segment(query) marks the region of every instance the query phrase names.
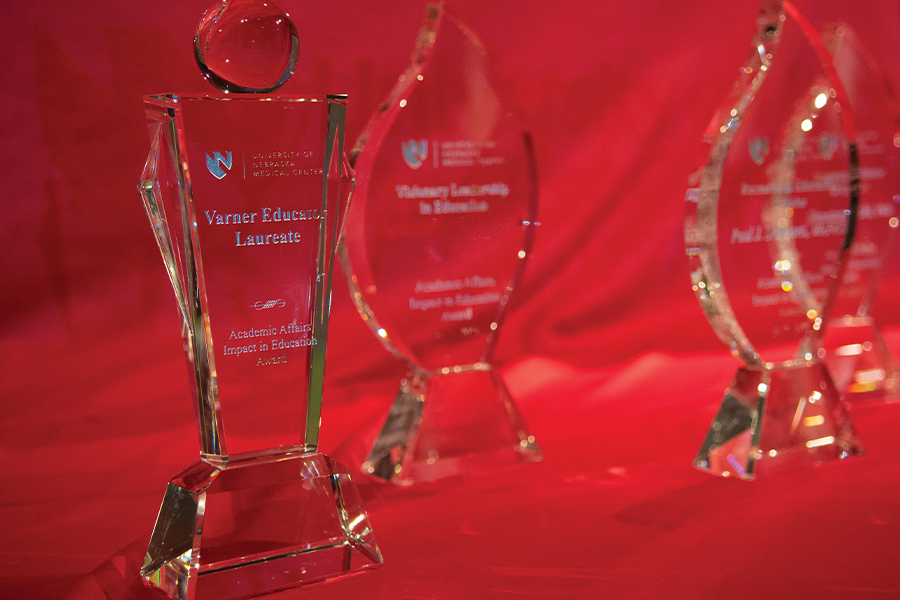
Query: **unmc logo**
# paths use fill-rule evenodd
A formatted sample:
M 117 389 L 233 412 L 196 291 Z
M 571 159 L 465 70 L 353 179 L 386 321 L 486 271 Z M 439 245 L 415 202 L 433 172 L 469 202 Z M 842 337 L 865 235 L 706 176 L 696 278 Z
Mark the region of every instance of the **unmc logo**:
M 208 169 L 212 175 L 218 179 L 222 179 L 226 174 L 226 170 L 230 171 L 232 164 L 232 152 L 228 151 L 224 157 L 220 152 L 214 152 L 213 156 L 206 154 L 206 162 Z
M 769 141 L 768 137 L 753 137 L 748 141 L 750 157 L 756 165 L 761 166 L 765 160 L 769 153 Z
M 427 140 L 409 140 L 405 142 L 401 142 L 401 149 L 403 158 L 409 167 L 413 169 L 417 169 L 421 167 L 428 155 L 428 145 Z
M 836 133 L 822 133 L 819 138 L 818 143 L 818 147 L 820 155 L 824 160 L 829 160 L 833 158 L 839 146 L 839 139 Z

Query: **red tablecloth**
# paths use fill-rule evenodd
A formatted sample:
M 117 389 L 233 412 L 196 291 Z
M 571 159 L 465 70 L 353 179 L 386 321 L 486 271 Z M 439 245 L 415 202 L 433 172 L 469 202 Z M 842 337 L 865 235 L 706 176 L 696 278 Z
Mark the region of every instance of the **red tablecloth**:
M 645 353 L 621 365 L 581 370 L 546 357 L 526 357 L 508 366 L 504 375 L 546 455 L 544 463 L 401 489 L 358 475 L 358 466 L 388 407 L 395 380 L 329 388 L 329 397 L 341 406 L 326 410 L 323 449 L 352 468 L 386 563 L 379 568 L 277 596 L 287 598 L 510 598 L 526 596 L 580 598 L 878 598 L 900 596 L 900 493 L 900 463 L 895 434 L 900 422 L 900 404 L 865 403 L 852 406 L 855 425 L 867 451 L 865 456 L 747 482 L 718 479 L 692 469 L 690 465 L 737 364 L 723 352 L 683 355 Z M 120 337 L 116 343 L 66 358 L 69 369 L 53 374 L 76 382 L 69 392 L 78 402 L 39 397 L 8 410 L 4 421 L 2 512 L 4 598 L 149 599 L 161 597 L 140 584 L 137 574 L 167 479 L 195 458 L 195 431 L 181 387 L 181 357 L 163 347 L 171 340 L 144 328 Z M 41 355 L 60 360 L 65 350 L 38 344 L 1 347 L 7 361 L 26 363 Z M 111 368 L 99 381 L 85 362 L 100 359 Z M 144 361 L 123 364 L 123 350 L 136 345 Z M 48 392 L 58 385 L 50 376 L 32 385 Z M 900 329 L 890 336 L 893 348 L 900 349 Z
M 496 359 L 547 457 L 542 464 L 399 490 L 356 477 L 386 562 L 378 569 L 282 595 L 286 597 L 458 598 L 491 597 L 879 598 L 900 596 L 897 429 L 900 405 L 854 405 L 853 414 L 867 456 L 747 483 L 714 479 L 689 467 L 737 364 L 715 338 L 692 295 L 682 240 L 683 197 L 688 175 L 698 166 L 698 139 L 748 53 L 758 3 L 709 0 L 559 3 L 461 0 L 452 3 L 506 70 L 535 138 L 542 204 L 536 248 L 501 337 Z M 0 100 L 0 597 L 7 599 L 153 597 L 136 583 L 136 574 L 167 480 L 194 459 L 197 450 L 175 304 L 135 187 L 148 147 L 141 95 L 152 92 L 208 90 L 195 67 L 189 43 L 206 2 L 11 1 L 0 7 L 0 52 L 5 88 Z M 408 0 L 381 5 L 344 0 L 302 3 L 280 0 L 296 20 L 303 43 L 299 68 L 285 94 L 349 92 L 348 139 L 353 140 L 407 63 L 422 11 L 420 2 Z M 372 337 L 349 300 L 345 281 L 335 283 L 321 448 L 355 470 L 394 396 L 403 369 Z M 818 25 L 840 17 L 853 24 L 900 89 L 900 5 L 895 1 L 806 0 L 797 4 Z M 878 318 L 900 354 L 900 244 L 896 245 L 878 303 Z

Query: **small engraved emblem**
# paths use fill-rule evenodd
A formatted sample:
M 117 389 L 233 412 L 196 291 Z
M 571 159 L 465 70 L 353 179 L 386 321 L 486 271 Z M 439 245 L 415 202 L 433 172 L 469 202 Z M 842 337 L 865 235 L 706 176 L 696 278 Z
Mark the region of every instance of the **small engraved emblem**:
M 208 169 L 212 175 L 218 179 L 222 179 L 226 174 L 226 170 L 230 171 L 233 160 L 232 152 L 228 151 L 224 157 L 221 152 L 215 152 L 211 157 L 208 153 L 206 156 L 206 162 Z
M 415 169 L 421 167 L 428 155 L 428 141 L 424 140 L 409 140 L 405 142 L 401 142 L 401 151 L 404 160 L 410 168 Z
M 280 308 L 285 306 L 285 301 L 282 299 L 276 299 L 278 300 L 258 301 L 250 307 L 259 311 L 274 308 Z
M 838 148 L 839 142 L 837 134 L 833 133 L 823 133 L 819 136 L 818 145 L 819 153 L 824 160 L 830 160 L 836 152 Z
M 756 165 L 762 165 L 769 153 L 769 139 L 766 137 L 753 137 L 748 141 L 750 157 Z

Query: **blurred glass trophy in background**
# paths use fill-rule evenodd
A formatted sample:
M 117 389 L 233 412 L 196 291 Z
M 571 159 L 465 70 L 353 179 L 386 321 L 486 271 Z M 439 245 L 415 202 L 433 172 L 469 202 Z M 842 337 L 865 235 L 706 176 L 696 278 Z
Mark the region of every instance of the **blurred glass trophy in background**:
M 177 600 L 240 598 L 315 581 L 382 561 L 349 471 L 317 450 L 334 253 L 352 184 L 343 150 L 346 96 L 296 97 L 263 95 L 287 81 L 297 61 L 298 38 L 289 17 L 269 1 L 223 1 L 211 7 L 202 20 L 195 40 L 196 58 L 206 78 L 226 94 L 165 94 L 144 97 L 152 145 L 139 187 L 178 302 L 200 445 L 200 459 L 170 480 L 142 568 L 143 578 Z
M 745 364 L 734 377 L 694 464 L 716 475 L 752 479 L 761 467 L 765 472 L 851 456 L 861 451 L 837 389 L 823 361 L 822 340 L 854 231 L 858 178 L 854 127 L 845 96 L 820 38 L 789 2 L 764 2 L 761 7 L 752 51 L 728 100 L 712 120 L 704 137 L 708 159 L 693 177 L 687 195 L 686 243 L 694 292 L 716 333 Z
M 537 203 L 537 188 L 532 147 L 481 44 L 473 33 L 440 5 L 429 5 L 413 53 L 412 62 L 357 142 L 351 157 L 359 181 L 339 253 L 358 311 L 386 348 L 410 367 L 363 468 L 364 472 L 402 484 L 497 468 L 505 465 L 541 460 L 542 454 L 491 361 L 512 291 L 521 277 L 533 241 Z
M 826 27 L 822 39 L 832 54 L 836 70 L 849 99 L 857 129 L 857 144 L 860 167 L 860 198 L 855 236 L 833 316 L 825 338 L 827 364 L 836 384 L 848 400 L 879 398 L 896 399 L 900 391 L 900 370 L 871 315 L 882 273 L 896 237 L 900 212 L 900 107 L 882 71 L 850 27 L 841 23 Z

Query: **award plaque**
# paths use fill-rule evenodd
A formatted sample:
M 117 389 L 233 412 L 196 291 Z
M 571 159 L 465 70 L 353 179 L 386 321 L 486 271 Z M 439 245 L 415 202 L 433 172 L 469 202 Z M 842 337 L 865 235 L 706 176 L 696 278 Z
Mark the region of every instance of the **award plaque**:
M 712 474 L 752 479 L 761 466 L 764 472 L 846 457 L 861 451 L 837 389 L 822 359 L 822 338 L 846 262 L 856 218 L 858 175 L 854 126 L 847 101 L 824 45 L 806 20 L 787 2 L 764 2 L 761 8 L 751 54 L 724 107 L 713 117 L 704 137 L 708 159 L 693 177 L 687 194 L 686 243 L 694 292 L 717 335 L 744 364 L 731 383 L 694 464 Z
M 339 253 L 359 313 L 385 347 L 410 368 L 362 470 L 402 485 L 542 459 L 542 454 L 491 360 L 512 290 L 522 275 L 533 240 L 537 202 L 535 167 L 530 138 L 520 123 L 499 78 L 476 36 L 441 5 L 428 5 L 410 64 L 357 142 L 351 157 L 358 183 Z
M 860 166 L 860 197 L 855 236 L 833 316 L 825 340 L 827 363 L 838 388 L 843 390 L 846 399 L 893 398 L 900 392 L 900 371 L 873 318 L 872 311 L 882 271 L 895 239 L 900 218 L 900 108 L 884 74 L 849 26 L 835 23 L 825 29 L 823 39 L 832 54 L 836 70 L 849 99 L 857 129 L 857 144 Z
M 342 150 L 346 96 L 292 97 L 243 92 L 272 90 L 285 81 L 296 63 L 296 34 L 288 17 L 270 2 L 225 2 L 215 4 L 202 20 L 195 42 L 198 62 L 209 80 L 227 94 L 163 94 L 144 97 L 151 147 L 139 188 L 179 306 L 200 448 L 199 459 L 169 481 L 142 568 L 142 577 L 177 600 L 242 598 L 322 579 L 382 561 L 349 471 L 317 450 L 334 253 L 352 184 Z

